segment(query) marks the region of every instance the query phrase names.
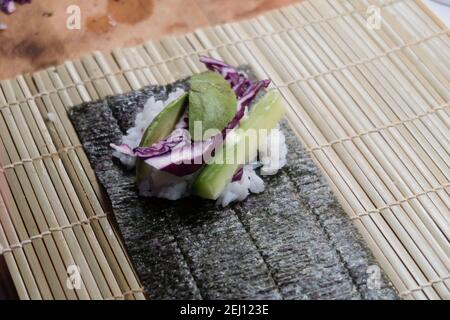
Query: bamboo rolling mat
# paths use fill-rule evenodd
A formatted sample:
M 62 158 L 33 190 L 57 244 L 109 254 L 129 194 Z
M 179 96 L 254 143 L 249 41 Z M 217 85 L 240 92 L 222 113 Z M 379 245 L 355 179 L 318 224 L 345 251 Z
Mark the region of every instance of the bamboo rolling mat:
M 39 72 L 0 82 L 0 252 L 4 257 L 19 296 L 24 299 L 78 298 L 83 299 L 141 299 L 145 297 L 137 276 L 109 217 L 110 209 L 66 113 L 71 107 L 110 95 L 122 93 L 148 85 L 169 83 L 204 69 L 198 61 L 198 54 L 207 54 L 235 65 L 250 64 L 260 78 L 270 78 L 289 104 L 288 121 L 323 173 L 343 207 L 355 224 L 401 296 L 406 299 L 450 299 L 450 182 L 449 127 L 450 75 L 448 30 L 430 15 L 421 3 L 408 0 L 314 0 L 277 10 L 251 20 L 204 29 L 179 37 L 172 37 L 133 48 L 116 50 L 110 53 L 98 53 Z M 380 30 L 372 30 L 366 27 L 366 10 L 371 3 L 380 7 L 383 20 Z M 77 270 L 82 269 L 80 290 L 70 289 Z

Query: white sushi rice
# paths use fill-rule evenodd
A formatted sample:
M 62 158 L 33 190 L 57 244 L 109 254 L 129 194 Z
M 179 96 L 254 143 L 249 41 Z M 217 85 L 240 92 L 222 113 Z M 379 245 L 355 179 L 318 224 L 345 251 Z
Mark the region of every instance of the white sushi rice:
M 58 118 L 57 114 L 54 112 L 48 112 L 47 115 L 48 120 L 52 122 L 56 122 Z
M 217 205 L 218 204 L 224 207 L 228 205 L 233 202 L 242 201 L 248 197 L 251 193 L 255 193 L 255 194 L 263 192 L 265 190 L 265 186 L 264 182 L 257 174 L 255 170 L 255 165 L 250 164 L 243 167 L 243 174 L 241 180 L 229 183 L 217 201 Z
M 217 201 L 218 204 L 224 207 L 233 202 L 242 201 L 248 197 L 251 193 L 255 194 L 262 193 L 265 189 L 264 181 L 260 178 L 256 172 L 257 169 L 260 168 L 260 175 L 275 175 L 280 169 L 286 165 L 287 161 L 287 147 L 284 134 L 279 128 L 271 130 L 267 137 L 260 142 L 258 151 L 260 162 L 254 162 L 243 167 L 243 175 L 241 180 L 229 183 Z
M 263 192 L 265 189 L 264 181 L 258 175 L 256 171 L 259 167 L 261 175 L 273 175 L 286 165 L 287 148 L 283 132 L 277 127 L 269 132 L 266 138 L 261 140 L 259 144 L 259 162 L 255 161 L 243 167 L 243 174 L 241 180 L 229 183 L 217 201 L 217 204 L 224 207 L 233 202 L 245 200 L 251 193 L 257 194 Z M 173 200 L 177 200 L 184 197 L 189 196 L 191 186 L 198 173 L 183 177 L 178 177 L 169 173 L 160 171 L 155 169 L 149 169 L 148 175 L 138 187 L 140 195 L 148 197 L 155 197 Z M 170 94 L 166 101 L 155 101 L 154 97 L 148 99 L 142 111 L 136 115 L 135 126 L 129 129 L 123 137 L 121 142 L 128 145 L 132 148 L 138 147 L 144 132 L 160 112 L 173 101 L 182 95 L 184 91 L 179 89 Z M 134 167 L 136 162 L 135 158 L 116 151 L 112 155 L 118 158 L 122 163 L 130 169 Z
M 287 161 L 287 146 L 285 140 L 285 136 L 278 126 L 277 128 L 271 130 L 266 139 L 262 140 L 259 145 L 259 158 L 262 166 L 260 171 L 261 175 L 275 175 L 280 169 L 286 165 Z

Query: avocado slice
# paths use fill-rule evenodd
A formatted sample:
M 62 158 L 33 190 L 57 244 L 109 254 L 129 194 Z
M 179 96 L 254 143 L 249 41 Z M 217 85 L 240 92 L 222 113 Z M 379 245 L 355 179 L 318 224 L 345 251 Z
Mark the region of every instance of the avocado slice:
M 235 116 L 237 109 L 237 98 L 229 83 L 219 74 L 211 71 L 206 71 L 192 76 L 191 81 L 191 88 L 189 94 L 189 131 L 194 141 L 199 141 L 206 140 L 217 134 L 217 130 L 222 131 Z M 202 124 L 202 130 L 196 134 L 194 128 L 194 123 L 200 121 Z
M 283 116 L 285 108 L 285 102 L 278 92 L 274 91 L 270 91 L 257 103 L 253 106 L 247 118 L 241 122 L 239 129 L 235 134 L 229 134 L 225 140 L 223 147 L 217 151 L 217 153 L 210 163 L 201 172 L 194 182 L 193 187 L 193 194 L 208 199 L 215 200 L 220 196 L 227 185 L 232 179 L 239 166 L 249 161 L 255 156 L 258 149 L 258 144 L 252 144 L 248 143 L 250 134 L 249 130 L 265 130 L 269 131 L 275 127 Z M 236 143 L 228 143 L 231 139 Z
M 172 102 L 160 112 L 150 125 L 146 129 L 139 145 L 141 147 L 148 147 L 168 137 L 173 131 L 176 125 L 180 120 L 185 110 L 185 107 L 187 102 L 188 94 L 186 93 L 181 96 Z M 148 172 L 147 166 L 142 159 L 137 159 L 136 164 L 136 174 L 137 182 L 140 183 L 145 177 Z

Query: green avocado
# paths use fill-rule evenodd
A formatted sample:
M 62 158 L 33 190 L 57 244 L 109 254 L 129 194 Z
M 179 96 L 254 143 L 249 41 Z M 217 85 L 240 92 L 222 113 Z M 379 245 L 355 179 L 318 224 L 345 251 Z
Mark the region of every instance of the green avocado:
M 172 102 L 159 113 L 158 115 L 148 127 L 144 133 L 139 146 L 142 147 L 148 147 L 168 137 L 173 131 L 176 125 L 180 120 L 185 110 L 185 107 L 187 102 L 188 94 L 186 93 L 181 96 Z M 141 159 L 137 159 L 136 164 L 136 172 L 137 182 L 140 183 L 147 173 L 147 167 Z
M 206 140 L 217 133 L 217 130 L 222 131 L 235 116 L 237 107 L 237 98 L 229 83 L 219 74 L 211 71 L 208 71 L 192 76 L 191 81 L 191 89 L 189 93 L 189 131 L 194 141 L 199 141 Z M 195 132 L 194 125 L 197 122 L 202 122 L 202 128 L 201 132 L 197 129 L 198 133 Z
M 185 110 L 185 104 L 187 100 L 188 94 L 186 93 L 181 96 L 172 102 L 159 113 L 158 115 L 148 127 L 144 133 L 140 143 L 140 147 L 147 147 L 152 145 L 167 137 L 174 129 L 176 125 L 179 121 Z

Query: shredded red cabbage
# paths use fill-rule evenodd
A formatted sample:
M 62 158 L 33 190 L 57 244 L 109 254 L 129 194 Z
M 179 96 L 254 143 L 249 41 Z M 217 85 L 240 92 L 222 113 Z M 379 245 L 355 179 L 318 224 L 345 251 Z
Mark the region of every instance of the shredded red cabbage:
M 234 175 L 232 179 L 232 182 L 241 181 L 243 176 L 243 167 L 242 167 L 238 169 Z
M 191 174 L 199 170 L 204 163 L 209 160 L 217 146 L 222 143 L 228 131 L 237 127 L 244 116 L 246 109 L 255 98 L 259 91 L 270 84 L 270 80 L 265 80 L 254 82 L 243 72 L 221 61 L 209 57 L 201 56 L 200 61 L 206 65 L 208 69 L 219 73 L 227 80 L 234 91 L 238 99 L 238 103 L 236 115 L 223 131 L 221 139 L 217 136 L 211 138 L 205 141 L 194 142 L 192 143 L 187 130 L 188 126 L 187 115 L 183 116 L 173 132 L 169 137 L 156 143 L 149 147 L 138 147 L 133 149 L 126 145 L 121 145 L 117 146 L 112 144 L 111 147 L 120 152 L 128 155 L 144 159 L 146 163 L 156 169 L 168 172 L 178 176 L 183 176 Z M 237 181 L 241 179 L 243 174 L 242 168 L 235 173 L 232 181 Z
M 176 129 L 169 137 L 156 143 L 149 147 L 137 147 L 133 149 L 128 146 L 129 145 L 123 144 L 118 146 L 111 143 L 111 147 L 120 152 L 124 154 L 141 158 L 146 159 L 155 157 L 163 155 L 169 152 L 184 141 L 186 140 L 183 129 Z
M 175 148 L 171 152 L 158 157 L 150 158 L 145 160 L 146 163 L 156 169 L 171 173 L 177 176 L 183 176 L 191 174 L 195 172 L 201 168 L 205 162 L 211 158 L 213 150 L 217 147 L 218 143 L 222 139 L 216 139 L 212 138 L 206 141 L 201 141 Z
M 15 3 L 22 4 L 29 3 L 32 1 L 30 0 L 0 0 L 0 10 L 4 12 L 5 13 L 10 14 L 14 12 L 16 10 Z
M 110 145 L 115 150 L 127 155 L 137 157 L 143 159 L 149 165 L 158 170 L 165 171 L 178 176 L 183 176 L 191 174 L 200 169 L 204 163 L 210 159 L 215 149 L 222 141 L 218 136 L 212 138 L 205 141 L 200 141 L 191 143 L 189 132 L 185 129 L 176 129 L 168 138 L 157 143 L 149 147 L 139 147 L 132 149 L 126 144 L 117 146 L 113 144 Z

